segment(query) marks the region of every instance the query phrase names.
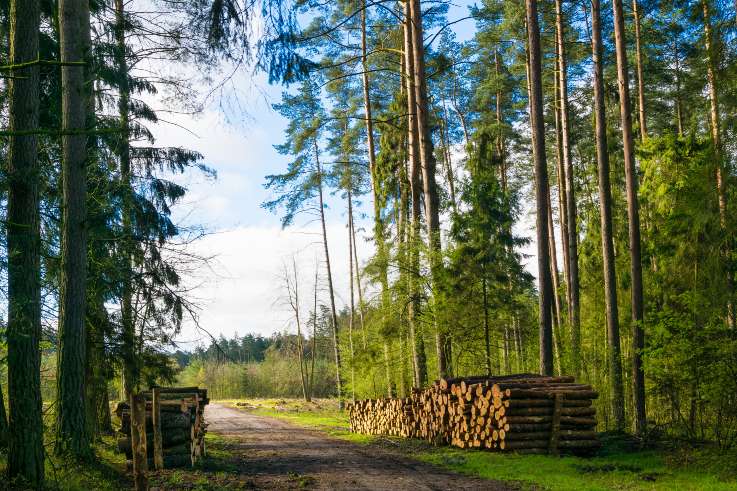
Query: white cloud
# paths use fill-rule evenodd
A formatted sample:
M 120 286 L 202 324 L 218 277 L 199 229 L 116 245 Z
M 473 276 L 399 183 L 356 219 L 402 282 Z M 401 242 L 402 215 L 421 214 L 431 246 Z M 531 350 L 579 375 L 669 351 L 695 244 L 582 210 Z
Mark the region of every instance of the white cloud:
M 286 327 L 293 328 L 290 322 L 291 314 L 279 300 L 283 295 L 280 278 L 284 261 L 291 261 L 292 254 L 297 258 L 304 316 L 308 313 L 311 304 L 316 260 L 320 262 L 321 287 L 320 302 L 328 304 L 324 270 L 324 257 L 319 226 L 315 224 L 304 228 L 282 230 L 277 227 L 245 226 L 207 236 L 191 247 L 203 255 L 216 255 L 212 270 L 207 269 L 187 280 L 199 285 L 194 294 L 200 300 L 200 325 L 215 336 L 222 334 L 229 338 L 234 334 L 256 333 L 266 335 L 282 330 Z M 327 227 L 337 306 L 339 310 L 347 302 L 348 280 L 348 258 L 347 227 L 334 222 Z M 197 330 L 189 321 L 178 338 L 183 343 L 207 342 L 207 335 Z M 359 262 L 364 263 L 371 253 L 370 245 L 359 237 L 358 242 Z

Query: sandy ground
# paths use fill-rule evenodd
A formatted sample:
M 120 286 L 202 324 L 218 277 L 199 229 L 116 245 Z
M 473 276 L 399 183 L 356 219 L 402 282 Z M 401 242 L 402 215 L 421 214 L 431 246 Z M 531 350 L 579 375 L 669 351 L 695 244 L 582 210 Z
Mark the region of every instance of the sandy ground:
M 513 489 L 502 483 L 477 479 L 448 472 L 437 467 L 410 459 L 397 452 L 373 446 L 358 445 L 331 437 L 322 433 L 294 426 L 285 421 L 261 416 L 216 404 L 209 404 L 206 409 L 205 416 L 209 431 L 229 437 L 236 443 L 229 449 L 235 456 L 240 472 L 247 478 L 254 489 L 378 490 L 504 490 Z

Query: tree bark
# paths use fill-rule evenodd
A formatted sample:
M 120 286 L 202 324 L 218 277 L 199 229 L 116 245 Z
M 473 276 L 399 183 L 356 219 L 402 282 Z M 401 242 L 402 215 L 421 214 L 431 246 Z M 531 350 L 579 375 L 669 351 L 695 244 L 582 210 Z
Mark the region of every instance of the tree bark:
M 495 73 L 496 79 L 495 108 L 495 112 L 497 128 L 496 151 L 499 161 L 501 186 L 504 193 L 506 193 L 507 185 L 506 150 L 503 126 L 502 90 L 501 77 L 501 68 L 502 62 L 498 49 L 495 49 L 494 54 Z
M 674 36 L 673 49 L 675 60 L 675 80 L 676 84 L 675 101 L 674 103 L 675 107 L 676 124 L 678 136 L 682 137 L 684 133 L 683 126 L 683 113 L 681 91 L 681 68 L 679 48 L 676 36 Z
M 350 252 L 355 270 L 355 284 L 358 297 L 358 305 L 359 323 L 361 328 L 363 349 L 367 349 L 367 341 L 364 314 L 364 310 L 363 293 L 361 283 L 361 277 L 359 264 L 357 254 L 355 223 L 353 218 L 353 214 L 351 211 L 350 228 L 350 232 L 352 240 L 351 244 L 352 244 Z
M 409 242 L 408 246 L 409 266 L 408 277 L 410 301 L 408 307 L 408 321 L 410 340 L 412 344 L 414 380 L 415 387 L 423 387 L 427 379 L 426 363 L 422 333 L 418 330 L 419 298 L 419 242 L 421 205 L 420 170 L 420 164 L 418 142 L 418 130 L 414 99 L 415 88 L 414 69 L 414 54 L 411 24 L 412 20 L 409 6 L 410 0 L 406 0 L 404 4 L 405 19 L 404 26 L 405 67 L 407 71 L 405 77 L 407 88 L 408 118 L 408 145 L 409 177 L 411 201 L 411 219 L 409 225 Z
M 313 325 L 311 345 L 311 360 L 308 393 L 308 397 L 311 399 L 313 393 L 315 368 L 316 352 L 317 330 L 318 291 L 319 275 L 318 266 L 316 263 L 313 302 Z
M 485 360 L 487 376 L 491 376 L 492 372 L 491 347 L 490 342 L 490 335 L 489 318 L 488 305 L 487 282 L 485 272 L 482 281 L 482 292 L 484 315 L 484 325 L 485 347 Z
M 8 146 L 8 171 L 7 238 L 8 260 L 8 372 L 9 432 L 7 473 L 9 479 L 22 478 L 34 487 L 41 487 L 44 479 L 44 463 L 42 405 L 40 387 L 40 358 L 39 343 L 41 335 L 39 188 L 39 169 L 37 155 L 37 136 L 32 134 L 10 136 Z M 8 126 L 11 132 L 32 132 L 38 129 L 39 115 L 39 65 L 31 63 L 39 58 L 39 37 L 40 9 L 38 0 L 12 0 L 10 4 L 10 65 L 31 64 L 12 69 L 13 78 L 8 79 L 9 95 Z
M 571 154 L 569 113 L 568 112 L 568 90 L 564 19 L 562 9 L 562 0 L 556 0 L 556 26 L 558 78 L 558 85 L 560 104 L 560 116 L 565 184 L 566 210 L 567 217 L 566 222 L 568 237 L 567 251 L 570 289 L 569 318 L 571 326 L 571 347 L 574 375 L 578 375 L 580 370 L 580 292 L 578 262 L 578 247 L 577 216 L 572 158 Z
M 385 356 L 385 367 L 387 382 L 387 393 L 390 398 L 393 394 L 391 379 L 391 368 L 388 355 L 389 347 L 389 341 L 385 333 L 385 311 L 389 301 L 388 262 L 385 237 L 384 223 L 381 213 L 381 204 L 379 200 L 379 183 L 375 155 L 375 145 L 373 131 L 372 108 L 370 93 L 369 67 L 367 57 L 367 7 L 366 0 L 362 0 L 361 19 L 361 49 L 363 93 L 368 156 L 374 207 L 374 238 L 376 245 L 380 268 L 381 300 L 382 331 Z M 366 348 L 366 341 L 363 318 L 363 304 L 357 258 L 356 259 L 359 300 L 359 310 L 361 317 L 361 324 L 364 342 L 364 348 Z M 355 250 L 355 231 L 354 233 L 354 252 Z
M 331 306 L 332 328 L 334 351 L 334 357 L 336 365 L 336 380 L 337 396 L 339 400 L 339 409 L 343 410 L 344 406 L 341 371 L 341 359 L 338 338 L 339 330 L 332 276 L 324 210 L 323 183 L 322 171 L 319 156 L 317 143 L 316 139 L 313 143 L 315 155 L 317 179 L 318 181 L 318 195 L 323 244 L 325 256 L 328 285 Z
M 637 0 L 632 0 L 633 18 L 635 31 L 636 51 L 635 50 L 638 92 L 638 110 L 640 129 L 640 135 L 643 142 L 647 139 L 648 135 L 646 116 L 646 112 L 644 86 L 643 61 L 642 57 L 641 40 L 641 27 L 640 14 Z
M 553 370 L 552 321 L 551 317 L 552 283 L 550 272 L 549 244 L 547 235 L 548 221 L 547 205 L 548 201 L 548 179 L 546 158 L 541 67 L 540 33 L 538 19 L 537 0 L 526 0 L 526 13 L 529 59 L 529 72 L 528 83 L 530 87 L 530 111 L 537 209 L 536 228 L 537 232 L 539 299 L 539 334 L 540 356 L 540 374 L 553 375 Z
M 350 358 L 351 380 L 351 387 L 352 401 L 356 402 L 355 381 L 355 355 L 353 337 L 353 328 L 355 319 L 354 300 L 354 278 L 353 259 L 352 255 L 353 249 L 353 214 L 352 193 L 351 189 L 352 183 L 349 177 L 347 188 L 348 222 L 349 255 L 348 253 L 349 263 L 349 291 L 350 295 L 348 327 Z
M 638 194 L 638 180 L 634 156 L 634 146 L 632 130 L 628 67 L 622 0 L 613 0 L 615 40 L 620 108 L 625 170 L 628 215 L 631 288 L 632 327 L 633 339 L 633 386 L 635 417 L 635 432 L 639 434 L 644 430 L 645 418 L 644 375 L 642 367 L 641 354 L 644 347 L 643 323 L 644 317 L 640 234 L 640 223 Z M 621 374 L 621 369 L 615 369 L 620 362 L 619 339 L 610 339 L 610 344 L 614 345 L 611 362 L 613 370 L 611 376 L 613 388 L 613 396 L 621 402 L 621 407 L 615 413 L 615 423 L 618 429 L 624 429 L 624 393 Z
M 448 133 L 448 115 L 446 106 L 443 104 L 443 114 L 438 118 L 440 121 L 440 128 L 443 145 L 443 151 L 444 163 L 451 205 L 452 211 L 457 212 L 457 202 L 455 186 L 455 179 L 453 171 L 452 158 L 450 148 L 450 139 Z
M 86 336 L 85 313 L 87 270 L 86 190 L 87 137 L 84 132 L 88 113 L 84 62 L 87 58 L 83 32 L 90 29 L 89 24 L 85 25 L 80 20 L 89 20 L 87 0 L 60 0 L 59 11 L 62 90 L 62 128 L 67 134 L 62 135 L 62 205 L 59 333 L 57 391 L 57 417 L 55 450 L 57 454 L 69 454 L 77 458 L 90 455 L 89 436 L 86 422 L 85 385 Z
M 554 76 L 555 110 L 556 158 L 556 176 L 558 191 L 559 215 L 559 221 L 561 238 L 566 305 L 568 310 L 572 304 L 571 299 L 571 283 L 569 267 L 569 242 L 567 222 L 567 203 L 565 171 L 565 167 L 563 155 L 563 139 L 561 126 L 560 107 L 560 91 L 558 87 L 560 77 Z M 558 58 L 558 46 L 556 42 L 556 61 Z M 570 323 L 570 309 L 568 311 L 568 318 Z
M 446 351 L 446 337 L 439 319 L 440 315 L 440 304 L 437 300 L 440 290 L 439 276 L 442 265 L 440 256 L 441 252 L 441 246 L 439 216 L 439 201 L 435 176 L 436 164 L 432 151 L 432 144 L 430 132 L 424 53 L 423 23 L 420 0 L 408 0 L 409 5 L 413 55 L 414 100 L 414 111 L 417 122 L 419 158 L 421 164 L 426 224 L 428 239 L 430 272 L 433 288 L 433 297 L 436 301 L 434 314 L 436 351 L 439 377 L 445 377 L 448 372 L 448 359 Z
M 619 350 L 619 319 L 617 297 L 615 259 L 613 241 L 612 204 L 607 136 L 606 111 L 604 95 L 603 62 L 603 48 L 601 31 L 600 4 L 599 0 L 592 0 L 592 51 L 593 57 L 595 132 L 600 208 L 602 251 L 607 330 L 609 343 L 609 353 L 610 371 L 616 375 L 611 377 L 615 381 L 617 372 L 621 384 L 621 366 Z M 610 401 L 612 413 L 617 417 L 624 417 L 619 414 L 622 410 L 623 398 L 622 387 Z
M 557 263 L 557 253 L 555 241 L 551 199 L 548 193 L 548 236 L 550 247 L 550 262 L 553 297 L 553 319 L 552 323 L 553 333 L 553 343 L 555 368 L 558 374 L 562 374 L 562 354 L 563 350 L 562 341 L 562 321 L 558 280 L 559 275 Z
M 147 474 L 148 470 L 146 428 L 146 413 L 145 409 L 146 405 L 145 396 L 140 393 L 131 395 L 129 402 L 131 410 L 131 437 L 134 485 L 136 491 L 148 491 L 148 483 Z
M 453 89 L 451 93 L 451 107 L 458 117 L 461 124 L 462 130 L 464 135 L 464 139 L 466 151 L 468 151 L 470 142 L 469 131 L 467 125 L 466 119 L 464 115 L 460 109 L 457 102 L 456 95 L 457 81 L 454 76 L 453 85 Z

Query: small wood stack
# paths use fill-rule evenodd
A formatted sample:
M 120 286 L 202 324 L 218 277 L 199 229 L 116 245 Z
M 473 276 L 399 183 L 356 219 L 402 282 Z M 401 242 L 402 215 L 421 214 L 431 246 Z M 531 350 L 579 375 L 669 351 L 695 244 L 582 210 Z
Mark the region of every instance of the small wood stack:
M 351 430 L 358 433 L 420 438 L 437 445 L 452 445 L 462 448 L 479 448 L 501 451 L 510 450 L 526 453 L 588 453 L 600 447 L 596 432 L 596 419 L 592 401 L 599 396 L 589 385 L 576 384 L 573 377 L 547 377 L 534 374 L 521 374 L 501 377 L 480 376 L 438 380 L 430 387 L 422 390 L 414 389 L 408 398 L 357 401 L 349 406 Z
M 204 408 L 209 402 L 206 389 L 200 389 L 196 387 L 168 388 L 156 388 L 139 394 L 145 398 L 146 455 L 148 459 L 148 467 L 159 469 L 194 465 L 205 453 L 205 445 L 204 438 L 207 426 L 204 420 Z M 133 452 L 131 437 L 131 410 L 128 402 L 120 402 L 115 410 L 121 422 L 118 441 L 119 450 L 126 453 L 129 466 L 132 466 Z

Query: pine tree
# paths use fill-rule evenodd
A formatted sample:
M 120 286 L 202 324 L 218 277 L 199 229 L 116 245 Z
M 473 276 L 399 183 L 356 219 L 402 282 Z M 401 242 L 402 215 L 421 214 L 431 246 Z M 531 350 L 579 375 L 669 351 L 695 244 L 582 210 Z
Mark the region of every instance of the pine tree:
M 8 277 L 8 393 L 9 411 L 8 478 L 12 480 L 18 478 L 23 479 L 33 486 L 40 487 L 44 480 L 43 430 L 40 384 L 41 292 L 39 206 L 39 190 L 38 135 L 40 97 L 39 44 L 40 7 L 38 0 L 22 1 L 12 0 L 10 4 L 10 66 L 16 65 L 9 83 L 9 95 L 8 122 L 10 131 L 19 133 L 10 137 L 8 145 L 8 182 L 9 186 L 7 219 Z
M 86 321 L 87 245 L 86 214 L 87 185 L 86 168 L 88 164 L 86 125 L 88 117 L 85 60 L 89 59 L 86 53 L 92 48 L 85 43 L 87 37 L 84 33 L 89 31 L 89 3 L 85 0 L 61 0 L 59 10 L 62 72 L 62 128 L 66 134 L 62 138 L 63 153 L 62 158 L 62 218 L 59 337 L 56 453 L 68 452 L 77 457 L 88 457 L 90 452 L 85 402 Z

